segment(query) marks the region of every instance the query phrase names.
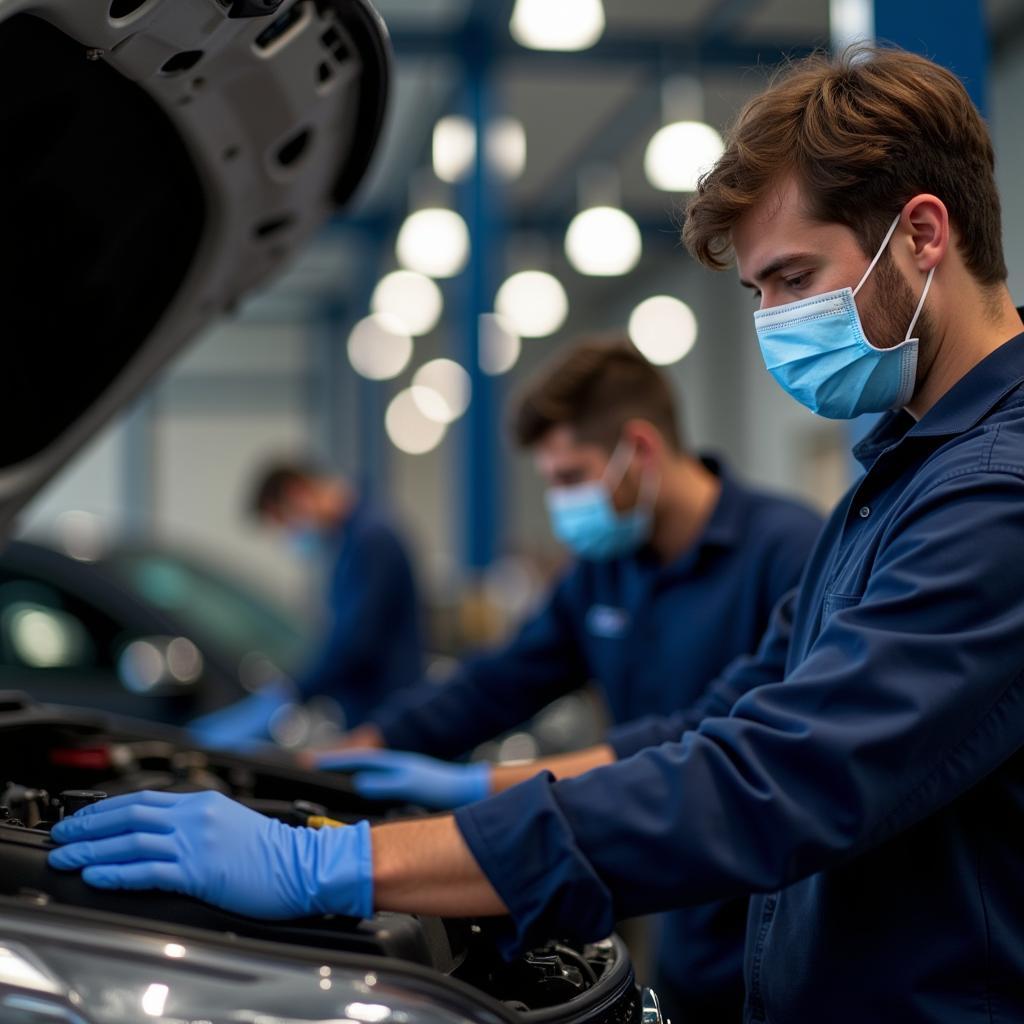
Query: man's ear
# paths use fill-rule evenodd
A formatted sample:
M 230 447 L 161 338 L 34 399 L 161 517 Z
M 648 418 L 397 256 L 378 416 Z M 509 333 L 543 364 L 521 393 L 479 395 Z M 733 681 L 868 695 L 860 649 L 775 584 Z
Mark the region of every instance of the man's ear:
M 946 254 L 950 244 L 950 227 L 948 211 L 944 203 L 933 194 L 920 194 L 911 199 L 905 206 L 901 215 L 901 226 L 904 230 L 911 252 L 911 256 L 918 270 L 925 273 L 937 266 Z
M 646 420 L 640 419 L 634 419 L 627 422 L 623 429 L 623 437 L 632 444 L 635 453 L 634 457 L 636 464 L 645 467 L 659 462 L 663 459 L 665 451 L 665 442 L 660 432 L 653 424 Z

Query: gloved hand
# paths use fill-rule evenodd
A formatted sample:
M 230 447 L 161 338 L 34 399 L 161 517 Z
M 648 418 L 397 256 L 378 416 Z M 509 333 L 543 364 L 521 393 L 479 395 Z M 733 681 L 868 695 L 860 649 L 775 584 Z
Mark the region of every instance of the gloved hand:
M 276 715 L 296 700 L 296 693 L 289 683 L 282 681 L 267 686 L 255 693 L 225 708 L 193 720 L 187 728 L 194 741 L 205 746 L 224 749 L 247 750 L 254 744 L 269 739 L 271 723 Z
M 320 770 L 354 771 L 353 784 L 359 794 L 370 799 L 401 800 L 437 809 L 451 809 L 483 799 L 490 793 L 491 766 L 486 763 L 454 764 L 413 753 L 383 750 L 379 751 L 359 751 L 322 754 L 316 758 L 315 765 Z
M 255 918 L 283 919 L 332 913 L 360 917 L 370 916 L 373 904 L 372 856 L 369 824 L 365 821 L 351 827 L 314 829 L 291 827 L 255 812 L 215 791 L 185 794 L 142 792 L 112 798 L 89 806 L 54 826 L 50 836 L 63 846 L 49 853 L 49 866 L 62 870 L 83 869 L 83 880 L 100 889 L 158 889 L 187 894 L 224 909 Z

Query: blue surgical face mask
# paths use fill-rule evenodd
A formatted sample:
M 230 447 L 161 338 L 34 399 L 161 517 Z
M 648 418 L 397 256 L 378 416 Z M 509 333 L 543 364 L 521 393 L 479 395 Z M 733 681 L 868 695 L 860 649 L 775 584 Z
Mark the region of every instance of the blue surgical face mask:
M 323 555 L 324 547 L 324 539 L 319 530 L 310 526 L 295 526 L 288 529 L 286 536 L 288 546 L 294 555 L 305 561 L 314 561 Z
M 652 533 L 654 504 L 659 484 L 658 480 L 644 476 L 637 504 L 630 512 L 620 514 L 614 507 L 612 496 L 622 480 L 633 456 L 629 448 L 621 443 L 616 449 L 601 480 L 548 489 L 546 499 L 553 531 L 557 538 L 581 558 L 592 560 L 607 560 L 632 553 L 649 540 Z
M 915 390 L 919 343 L 913 333 L 932 282 L 934 267 L 929 271 L 918 305 L 902 343 L 889 348 L 878 348 L 866 338 L 854 299 L 885 251 L 900 219 L 896 216 L 879 249 L 856 288 L 843 288 L 754 313 L 755 327 L 767 368 L 782 388 L 796 400 L 821 416 L 836 419 L 849 419 L 865 413 L 885 411 L 905 406 Z

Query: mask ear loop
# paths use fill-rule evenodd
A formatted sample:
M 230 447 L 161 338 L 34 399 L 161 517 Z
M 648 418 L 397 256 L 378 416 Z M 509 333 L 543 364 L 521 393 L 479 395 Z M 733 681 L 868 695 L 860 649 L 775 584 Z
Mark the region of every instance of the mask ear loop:
M 879 248 L 867 269 L 857 285 L 853 290 L 853 295 L 856 296 L 872 272 L 884 253 L 899 223 L 901 214 L 898 214 L 890 226 Z
M 926 280 L 920 299 L 904 339 L 904 344 L 911 339 L 915 327 L 920 316 L 932 282 L 934 274 L 936 268 L 933 266 L 929 271 Z
M 624 438 L 618 444 L 614 450 L 602 477 L 602 481 L 609 494 L 613 494 L 622 482 L 628 469 L 634 453 L 629 453 L 624 460 L 623 456 L 627 451 L 627 443 Z M 608 478 L 611 470 L 613 479 Z

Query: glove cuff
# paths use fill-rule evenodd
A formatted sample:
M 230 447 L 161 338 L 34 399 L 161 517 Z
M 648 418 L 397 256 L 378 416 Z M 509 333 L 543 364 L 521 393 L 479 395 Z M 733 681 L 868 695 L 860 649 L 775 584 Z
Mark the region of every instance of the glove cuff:
M 314 870 L 310 879 L 310 904 L 315 913 L 336 914 L 360 918 L 372 917 L 374 896 L 371 830 L 368 821 L 361 821 L 352 826 L 323 828 L 314 832 L 316 853 Z
M 491 792 L 492 765 L 487 762 L 475 762 L 463 767 L 463 780 L 464 785 L 461 803 L 465 804 L 477 802 L 488 797 Z

